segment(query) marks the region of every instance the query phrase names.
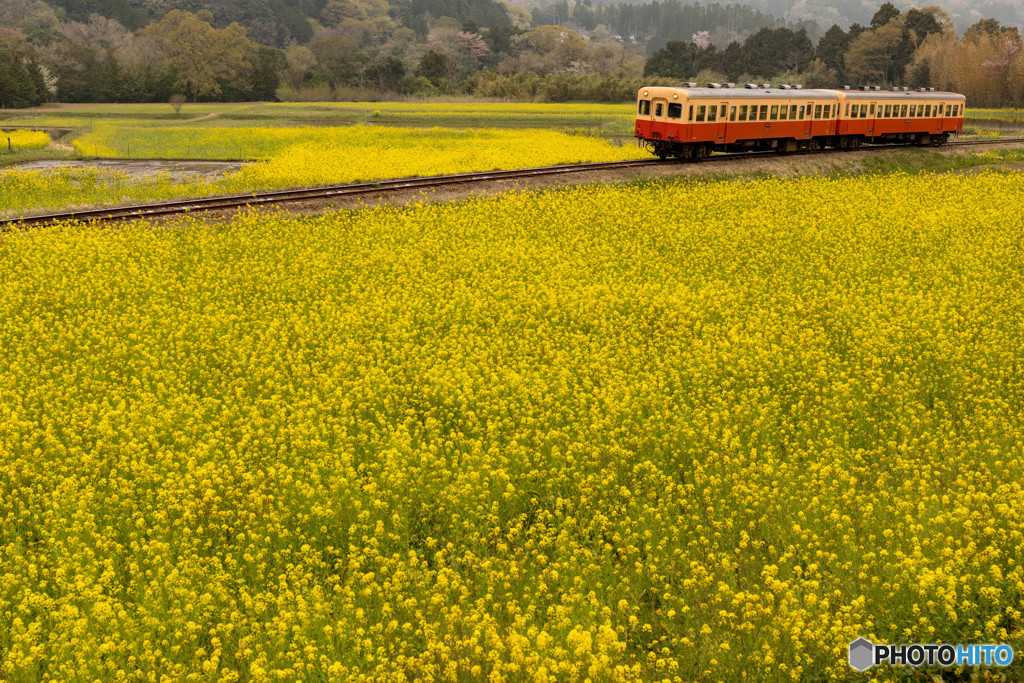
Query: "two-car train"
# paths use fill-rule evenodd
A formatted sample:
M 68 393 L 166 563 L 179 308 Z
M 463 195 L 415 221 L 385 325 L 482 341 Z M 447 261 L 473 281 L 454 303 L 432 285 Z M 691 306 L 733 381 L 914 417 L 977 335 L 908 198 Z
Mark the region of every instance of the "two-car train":
M 832 90 L 750 84 L 743 88 L 709 83 L 705 89 L 688 82 L 682 87 L 646 87 L 638 91 L 635 136 L 646 143 L 652 152 L 662 158 L 701 159 L 714 152 L 773 150 L 782 152 L 811 151 L 823 148 L 854 149 L 863 144 L 892 142 L 919 145 L 943 144 L 962 130 L 965 100 L 963 95 L 926 89 L 911 91 L 904 88 L 888 90 L 873 88 Z

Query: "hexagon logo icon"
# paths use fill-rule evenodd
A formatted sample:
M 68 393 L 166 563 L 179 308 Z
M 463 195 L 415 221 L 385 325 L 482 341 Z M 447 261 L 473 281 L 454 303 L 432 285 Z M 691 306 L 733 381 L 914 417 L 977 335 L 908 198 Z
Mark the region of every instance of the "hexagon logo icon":
M 849 645 L 848 661 L 850 666 L 858 671 L 862 672 L 873 666 L 874 654 L 874 646 L 871 642 L 864 638 L 858 638 Z

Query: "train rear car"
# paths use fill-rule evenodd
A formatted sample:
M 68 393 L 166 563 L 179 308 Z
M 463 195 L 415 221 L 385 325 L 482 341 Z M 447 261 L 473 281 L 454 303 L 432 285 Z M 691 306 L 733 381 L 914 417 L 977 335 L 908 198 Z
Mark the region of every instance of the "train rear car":
M 861 143 L 901 142 L 920 145 L 943 144 L 952 136 L 962 131 L 965 99 L 961 94 L 923 89 L 912 91 L 901 89 L 884 90 L 871 88 L 857 90 L 839 90 L 840 105 L 835 146 L 842 148 L 857 148 Z

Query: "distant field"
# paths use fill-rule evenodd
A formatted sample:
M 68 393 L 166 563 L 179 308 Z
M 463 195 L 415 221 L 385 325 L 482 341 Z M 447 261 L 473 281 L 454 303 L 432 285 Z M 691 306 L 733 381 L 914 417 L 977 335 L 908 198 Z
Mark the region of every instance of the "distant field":
M 63 105 L 32 110 L 0 111 L 0 125 L 72 130 L 60 140 L 62 151 L 46 150 L 45 159 L 86 157 L 261 160 L 257 164 L 218 181 L 173 181 L 169 179 L 137 179 L 122 173 L 92 170 L 70 170 L 51 172 L 0 173 L 0 212 L 67 208 L 304 185 L 452 172 L 500 169 L 573 162 L 627 159 L 646 156 L 632 138 L 632 105 L 571 104 L 435 103 L 396 103 L 258 104 L 187 105 L 176 115 L 169 105 Z M 10 156 L 12 163 L 37 157 Z
M 158 126 L 190 121 L 189 126 L 199 128 L 274 126 L 294 127 L 313 126 L 379 125 L 409 127 L 502 128 L 541 128 L 581 131 L 597 136 L 632 136 L 632 105 L 578 104 L 438 103 L 258 103 L 254 104 L 234 104 L 186 105 L 178 115 L 167 105 L 67 105 L 9 112 L 0 111 L 0 125 L 67 126 L 86 128 L 104 123 L 131 126 Z M 200 121 L 194 119 L 210 117 Z
M 310 185 L 487 170 L 510 169 L 565 163 L 646 158 L 649 154 L 637 146 L 615 146 L 596 138 L 548 130 L 452 129 L 421 129 L 369 127 L 306 129 L 285 128 L 162 129 L 120 127 L 104 124 L 75 143 L 81 149 L 93 144 L 102 153 L 110 153 L 119 144 L 133 145 L 136 157 L 223 158 L 237 152 L 237 156 L 262 159 L 218 180 L 175 181 L 169 178 L 137 179 L 124 173 L 94 170 L 32 171 L 0 171 L 0 212 L 17 214 L 34 210 L 70 208 Z
M 1020 109 L 974 109 L 968 108 L 965 112 L 965 118 L 970 119 L 980 119 L 1024 122 L 1024 110 Z
M 795 681 L 865 680 L 846 664 L 849 641 L 1024 644 L 1024 436 L 1020 259 L 1024 174 L 896 176 L 596 186 L 459 203 L 332 213 L 298 220 L 255 213 L 232 220 L 99 230 L 71 225 L 6 235 L 1 240 L 0 377 L 0 680 L 224 680 Z M 1020 658 L 1005 680 L 1022 680 Z

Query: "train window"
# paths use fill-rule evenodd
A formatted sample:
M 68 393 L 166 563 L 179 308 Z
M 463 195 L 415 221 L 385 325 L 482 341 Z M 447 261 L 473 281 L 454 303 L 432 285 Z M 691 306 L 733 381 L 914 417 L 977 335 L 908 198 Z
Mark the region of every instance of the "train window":
M 852 118 L 858 118 L 859 112 L 859 105 L 852 105 L 849 114 L 851 119 Z
M 866 118 L 869 113 L 869 105 L 862 105 L 861 110 L 861 114 L 860 118 Z M 874 108 L 872 104 L 870 108 L 871 112 L 872 114 Z
M 668 108 L 668 118 L 678 119 L 682 117 L 682 105 L 679 103 L 669 103 Z
M 779 109 L 778 105 L 772 105 L 770 112 L 770 120 L 774 121 L 778 119 L 778 109 Z
M 641 100 L 639 103 L 639 107 L 638 111 L 639 115 L 645 116 L 650 115 L 651 106 L 651 102 L 648 100 Z
M 822 117 L 822 105 L 816 105 L 814 109 L 814 118 L 817 119 L 821 119 Z
M 902 105 L 900 108 L 900 118 L 907 118 L 908 110 L 908 105 Z
M 850 115 L 850 105 L 848 102 L 846 105 L 845 111 L 845 115 L 848 116 Z
M 887 118 L 891 117 L 892 107 L 892 105 L 885 105 L 883 117 Z
M 870 106 L 870 110 L 869 112 L 870 116 L 874 117 L 875 113 L 875 104 L 871 104 Z
M 714 105 L 708 107 L 707 114 L 708 112 L 707 121 L 710 122 L 715 122 L 717 119 L 717 113 L 718 107 Z
M 917 105 L 910 105 L 910 118 L 916 118 L 917 116 Z
M 952 116 L 952 105 L 946 105 L 946 117 L 948 117 Z
M 729 120 L 734 123 L 737 119 L 737 107 L 735 106 L 731 106 L 730 109 L 730 115 Z
M 726 116 L 726 106 L 727 105 L 723 104 L 720 107 L 720 118 L 724 120 Z
M 697 107 L 696 122 L 705 122 L 705 114 L 706 108 L 703 104 Z
M 801 105 L 799 109 L 799 119 L 802 120 L 805 118 L 805 106 Z
M 768 120 L 768 105 L 760 105 L 759 120 L 763 121 Z
M 738 120 L 742 122 L 747 120 L 747 116 L 748 106 L 743 105 L 739 107 Z
M 689 108 L 689 110 L 688 121 L 692 122 L 694 118 L 694 107 L 692 104 Z
M 663 116 L 664 109 L 663 107 L 663 103 L 657 103 L 655 106 L 655 117 L 659 117 Z
M 788 120 L 788 112 L 789 106 L 781 106 L 779 114 L 779 120 Z
M 925 106 L 925 116 L 926 118 L 930 118 L 932 113 L 932 105 L 929 104 Z

